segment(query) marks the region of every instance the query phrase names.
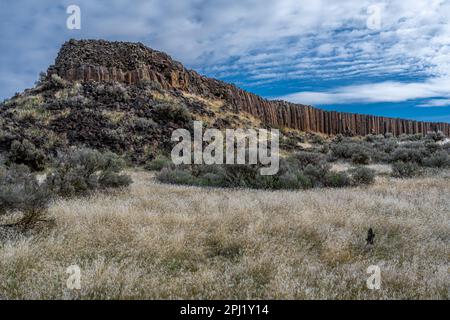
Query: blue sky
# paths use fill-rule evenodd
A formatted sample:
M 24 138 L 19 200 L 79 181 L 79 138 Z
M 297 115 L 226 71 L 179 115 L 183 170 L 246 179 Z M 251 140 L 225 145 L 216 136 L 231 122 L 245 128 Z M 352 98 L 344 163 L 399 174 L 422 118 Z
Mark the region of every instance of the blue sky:
M 280 99 L 317 106 L 326 109 L 424 120 L 450 122 L 450 2 L 441 0 L 388 1 L 354 0 L 278 0 L 199 0 L 95 1 L 81 0 L 59 1 L 3 0 L 0 12 L 0 99 L 7 98 L 26 88 L 32 87 L 40 71 L 44 71 L 53 62 L 62 43 L 71 38 L 87 38 L 130 41 L 140 41 L 152 48 L 166 52 L 186 66 L 206 75 L 234 83 L 250 91 L 271 99 Z M 81 8 L 81 30 L 67 30 L 66 25 L 66 8 L 73 3 Z

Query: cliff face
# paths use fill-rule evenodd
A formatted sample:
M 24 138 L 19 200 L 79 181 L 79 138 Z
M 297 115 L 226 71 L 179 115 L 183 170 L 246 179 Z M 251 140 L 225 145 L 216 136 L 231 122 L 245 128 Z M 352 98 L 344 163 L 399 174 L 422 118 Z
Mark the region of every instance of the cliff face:
M 54 65 L 49 68 L 48 75 L 56 74 L 69 81 L 117 81 L 132 85 L 145 80 L 151 80 L 157 82 L 166 90 L 181 90 L 208 98 L 223 99 L 232 107 L 235 112 L 246 112 L 260 119 L 266 124 L 274 126 L 284 126 L 304 131 L 321 133 L 333 135 L 338 133 L 355 135 L 382 134 L 389 132 L 397 136 L 403 134 L 424 134 L 430 131 L 441 131 L 450 137 L 450 123 L 441 123 L 423 122 L 375 116 L 328 111 L 304 105 L 290 103 L 283 101 L 270 101 L 226 83 L 199 75 L 194 71 L 185 69 L 182 64 L 171 59 L 167 54 L 150 49 L 139 43 L 111 42 L 99 40 L 71 40 L 63 45 Z

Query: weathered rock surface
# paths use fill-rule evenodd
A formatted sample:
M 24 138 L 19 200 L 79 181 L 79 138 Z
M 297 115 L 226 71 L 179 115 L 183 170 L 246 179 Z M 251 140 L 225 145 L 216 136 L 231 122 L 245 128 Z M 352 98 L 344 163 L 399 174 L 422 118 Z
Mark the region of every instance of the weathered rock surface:
M 202 76 L 194 71 L 185 69 L 182 64 L 173 60 L 166 54 L 146 47 L 140 43 L 112 42 L 100 40 L 71 40 L 63 45 L 56 60 L 55 65 L 49 68 L 48 75 L 56 73 L 61 77 L 69 81 L 117 81 L 133 85 L 145 80 L 151 80 L 157 82 L 166 90 L 179 90 L 199 95 L 207 98 L 224 99 L 237 112 L 246 112 L 257 117 L 268 125 L 280 127 L 284 126 L 304 131 L 321 133 L 333 135 L 341 133 L 354 135 L 383 134 L 389 132 L 397 136 L 403 134 L 424 134 L 430 131 L 441 131 L 450 137 L 450 124 L 446 123 L 423 122 L 376 116 L 364 115 L 322 110 L 314 107 L 281 101 L 270 101 L 243 90 L 231 84 Z

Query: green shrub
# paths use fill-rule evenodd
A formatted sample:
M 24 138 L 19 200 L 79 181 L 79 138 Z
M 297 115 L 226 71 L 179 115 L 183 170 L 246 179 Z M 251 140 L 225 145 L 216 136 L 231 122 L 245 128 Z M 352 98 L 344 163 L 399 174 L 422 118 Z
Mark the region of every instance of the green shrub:
M 242 187 L 245 188 L 266 189 L 270 190 L 289 189 L 293 190 L 326 187 L 332 187 L 337 188 L 349 186 L 353 184 L 368 184 L 373 182 L 373 172 L 368 169 L 357 170 L 353 173 L 354 177 L 350 176 L 348 172 L 335 172 L 331 171 L 331 166 L 326 160 L 326 156 L 319 153 L 302 151 L 280 159 L 280 167 L 277 174 L 269 176 L 262 176 L 259 171 L 260 167 L 256 165 L 197 165 L 167 166 L 161 170 L 157 177 L 159 181 L 167 183 L 234 188 Z
M 298 173 L 296 176 L 298 183 L 301 189 L 308 189 L 313 188 L 313 183 L 310 178 L 306 176 L 302 173 Z
M 426 152 L 424 148 L 412 148 L 400 147 L 396 149 L 395 149 L 392 154 L 390 158 L 391 163 L 392 162 L 401 162 L 405 163 L 414 162 L 418 164 L 422 163 L 423 158 L 426 153 Z
M 424 151 L 424 154 L 431 154 L 436 152 L 442 150 L 442 146 L 439 144 L 433 141 L 425 141 L 424 146 L 426 151 Z
M 39 84 L 44 85 L 45 89 L 63 89 L 68 86 L 68 85 L 67 81 L 63 79 L 59 76 L 56 74 L 52 74 L 52 75 L 48 77 L 45 73 L 41 74 L 40 73 L 40 77 Z
M 348 186 L 352 183 L 351 182 L 350 178 L 346 172 L 330 172 L 325 175 L 324 186 L 328 187 L 339 188 Z
M 158 173 L 157 178 L 160 182 L 172 184 L 191 185 L 196 185 L 195 181 L 196 182 L 194 177 L 193 177 L 191 172 L 187 170 L 183 170 L 182 168 L 164 168 Z
M 442 141 L 446 139 L 446 138 L 445 134 L 441 131 L 435 131 L 431 132 L 428 132 L 425 138 L 429 140 L 432 140 L 436 142 L 438 141 Z
M 171 159 L 163 155 L 158 155 L 158 156 L 147 164 L 145 165 L 145 169 L 153 171 L 159 171 L 168 166 L 172 163 Z
M 427 167 L 444 168 L 450 166 L 450 158 L 449 154 L 445 151 L 441 150 L 431 155 L 423 160 L 423 165 Z
M 323 187 L 326 183 L 326 177 L 330 170 L 331 166 L 327 163 L 322 163 L 318 165 L 314 165 L 310 164 L 306 166 L 302 173 L 307 177 L 309 178 L 312 183 L 314 187 Z
M 231 187 L 257 187 L 255 184 L 256 178 L 259 174 L 257 165 L 239 165 L 235 164 L 233 165 L 225 165 L 225 176 L 226 186 Z
M 399 138 L 400 141 L 419 141 L 423 139 L 423 135 L 421 134 L 402 134 Z
M 369 147 L 363 142 L 348 142 L 344 141 L 344 142 L 337 143 L 333 143 L 330 148 L 333 156 L 339 159 L 352 159 L 353 155 L 357 153 L 362 154 L 364 154 L 368 152 L 365 150 Z
M 110 152 L 102 153 L 98 151 L 85 148 L 74 150 L 59 157 L 56 162 L 56 166 L 47 178 L 47 186 L 56 194 L 62 196 L 71 196 L 82 195 L 98 189 L 117 188 L 126 187 L 132 182 L 129 176 L 120 174 L 124 166 L 124 162 L 116 155 Z
M 352 155 L 352 162 L 355 164 L 361 164 L 361 165 L 365 164 L 369 164 L 370 160 L 370 156 L 368 152 L 362 149 L 357 151 Z
M 311 164 L 312 165 L 318 165 L 323 162 L 325 161 L 325 157 L 323 154 L 312 152 L 300 151 L 291 155 L 287 160 L 288 163 L 296 167 L 296 169 L 302 169 L 307 168 L 305 167 Z
M 369 185 L 374 183 L 375 181 L 375 171 L 369 168 L 361 166 L 348 170 L 351 177 L 351 181 L 352 185 L 356 186 L 361 185 Z
M 9 167 L 8 169 L 4 167 L 0 168 L 0 215 L 4 215 L 9 213 L 18 212 L 22 213 L 22 219 L 14 226 L 20 226 L 22 230 L 26 230 L 30 228 L 44 216 L 50 199 L 49 194 L 45 186 L 40 185 L 34 175 L 30 172 L 29 168 L 23 165 Z
M 146 132 L 147 131 L 155 128 L 159 126 L 158 125 L 154 120 L 150 118 L 146 118 L 136 117 L 137 118 L 133 118 L 132 127 L 138 131 L 142 132 Z
M 175 123 L 182 124 L 187 124 L 191 122 L 192 118 L 187 108 L 183 105 L 169 103 L 163 102 L 165 103 L 158 103 L 153 107 L 153 111 L 156 119 L 161 122 L 166 123 L 171 121 Z
M 393 177 L 404 178 L 410 178 L 418 175 L 421 173 L 420 168 L 418 164 L 414 162 L 405 162 L 399 161 L 392 164 L 392 175 Z
M 29 167 L 33 170 L 38 171 L 45 169 L 45 161 L 46 157 L 42 151 L 37 149 L 34 144 L 27 140 L 23 140 L 22 143 L 16 140 L 12 142 L 8 158 L 8 162 L 15 164 L 21 164 L 25 165 Z
M 325 143 L 324 138 L 319 135 L 315 134 L 310 138 L 310 142 L 313 144 L 317 144 L 321 145 Z

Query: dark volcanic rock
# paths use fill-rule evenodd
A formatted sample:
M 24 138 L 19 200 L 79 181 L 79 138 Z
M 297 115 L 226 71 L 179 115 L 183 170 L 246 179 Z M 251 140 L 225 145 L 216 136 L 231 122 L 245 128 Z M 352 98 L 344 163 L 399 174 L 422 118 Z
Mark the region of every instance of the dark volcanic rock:
M 389 132 L 396 136 L 403 134 L 424 134 L 430 131 L 440 130 L 450 137 L 450 124 L 442 123 L 422 122 L 374 116 L 320 110 L 311 106 L 290 103 L 282 101 L 270 101 L 226 83 L 199 75 L 194 71 L 185 69 L 182 64 L 171 59 L 167 54 L 150 49 L 139 43 L 111 42 L 100 40 L 71 40 L 63 45 L 54 65 L 49 68 L 48 75 L 56 73 L 61 77 L 69 81 L 116 81 L 131 85 L 136 85 L 145 80 L 151 80 L 160 84 L 163 89 L 170 90 L 180 90 L 202 96 L 206 98 L 217 98 L 224 99 L 234 112 L 246 112 L 262 120 L 266 125 L 280 127 L 284 126 L 308 132 L 314 132 L 332 135 L 337 134 L 355 135 L 384 134 Z

